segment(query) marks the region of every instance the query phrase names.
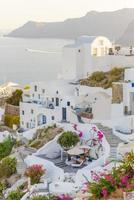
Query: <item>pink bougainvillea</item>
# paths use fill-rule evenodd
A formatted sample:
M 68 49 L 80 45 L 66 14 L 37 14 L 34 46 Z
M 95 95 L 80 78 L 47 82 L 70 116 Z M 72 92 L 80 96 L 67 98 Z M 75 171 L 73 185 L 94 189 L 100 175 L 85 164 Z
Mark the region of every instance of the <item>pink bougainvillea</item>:
M 79 137 L 82 137 L 83 136 L 83 132 L 81 131 L 79 131 Z
M 123 185 L 127 185 L 128 181 L 128 176 L 126 175 L 124 176 L 123 176 L 120 178 L 122 186 Z
M 75 124 L 74 123 L 73 127 L 76 132 L 77 130 L 77 135 L 78 133 L 79 137 L 82 137 L 83 136 L 83 132 L 77 129 L 77 126 L 79 125 Z
M 25 174 L 27 177 L 30 177 L 32 185 L 33 184 L 39 183 L 41 176 L 45 173 L 45 169 L 43 169 L 43 166 L 38 164 L 34 164 L 36 165 L 33 165 L 27 168 Z
M 64 196 L 57 197 L 57 200 L 74 200 L 72 198 L 66 195 L 62 195 Z
M 97 134 L 99 140 L 101 141 L 103 137 L 103 133 L 100 131 L 98 131 Z
M 75 124 L 73 126 L 74 130 L 77 130 L 77 126 L 79 125 Z
M 107 197 L 108 193 L 108 191 L 106 187 L 102 188 L 102 195 L 105 199 Z

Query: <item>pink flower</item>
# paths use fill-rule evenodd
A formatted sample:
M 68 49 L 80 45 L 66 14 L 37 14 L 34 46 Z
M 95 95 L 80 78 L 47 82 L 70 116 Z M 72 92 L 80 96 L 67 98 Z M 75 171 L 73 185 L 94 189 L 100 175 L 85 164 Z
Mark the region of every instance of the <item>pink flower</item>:
M 82 137 L 83 136 L 83 132 L 79 131 L 79 137 Z
M 127 185 L 128 181 L 128 176 L 122 176 L 124 177 L 120 177 L 122 178 L 120 179 L 122 184 L 125 185 Z
M 106 180 L 112 183 L 113 184 L 115 184 L 115 182 L 112 176 L 109 174 L 110 175 L 106 175 L 104 176 Z
M 91 171 L 91 176 L 92 180 L 97 182 L 101 179 L 100 178 L 99 174 L 95 173 L 97 172 Z
M 96 127 L 92 127 L 92 128 L 96 133 L 97 129 Z
M 72 200 L 72 198 L 68 196 L 62 195 L 64 196 L 58 197 L 57 196 L 57 200 Z
M 77 130 L 77 126 L 79 125 L 75 124 L 74 123 L 73 127 L 76 131 Z
M 103 197 L 106 198 L 108 194 L 108 192 L 107 188 L 103 188 L 101 194 L 102 192 Z
M 103 133 L 100 131 L 98 131 L 97 134 L 99 140 L 102 140 L 103 137 Z

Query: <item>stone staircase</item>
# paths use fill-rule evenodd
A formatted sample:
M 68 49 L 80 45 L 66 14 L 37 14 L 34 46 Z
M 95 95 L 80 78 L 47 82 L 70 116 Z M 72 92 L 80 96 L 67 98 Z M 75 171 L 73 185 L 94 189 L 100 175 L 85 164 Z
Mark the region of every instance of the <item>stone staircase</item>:
M 24 161 L 21 160 L 17 162 L 17 173 L 21 175 L 23 175 L 25 173 L 26 167 L 26 163 L 25 165 Z
M 120 142 L 121 143 L 123 142 L 120 138 L 113 134 L 113 132 L 112 128 L 107 127 L 102 125 L 103 124 L 98 123 L 94 124 L 103 132 L 106 138 L 106 139 L 108 142 L 110 146 L 110 155 L 109 160 L 117 160 L 117 148 Z
M 53 163 L 58 167 L 63 168 L 64 168 L 68 165 L 64 162 L 66 161 L 61 161 L 59 158 L 58 160 Z

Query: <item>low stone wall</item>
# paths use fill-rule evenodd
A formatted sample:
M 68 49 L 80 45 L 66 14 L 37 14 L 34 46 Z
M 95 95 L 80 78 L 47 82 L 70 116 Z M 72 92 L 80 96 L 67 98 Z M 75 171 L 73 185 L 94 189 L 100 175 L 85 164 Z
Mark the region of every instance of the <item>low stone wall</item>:
M 11 104 L 6 104 L 5 107 L 5 116 L 6 114 L 9 115 L 14 115 L 19 116 L 20 112 L 20 110 L 19 106 L 9 105 Z
M 112 103 L 119 103 L 123 102 L 123 85 L 119 83 L 117 84 L 118 83 L 113 83 L 112 88 Z

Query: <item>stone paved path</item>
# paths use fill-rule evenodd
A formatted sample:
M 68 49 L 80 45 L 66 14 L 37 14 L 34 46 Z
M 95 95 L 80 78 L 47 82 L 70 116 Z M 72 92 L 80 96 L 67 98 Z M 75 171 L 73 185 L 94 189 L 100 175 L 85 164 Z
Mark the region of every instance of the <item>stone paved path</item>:
M 120 139 L 120 138 L 113 134 L 113 132 L 112 128 L 107 127 L 102 125 L 103 124 L 98 123 L 94 124 L 103 132 L 106 138 L 106 139 L 108 142 L 110 146 L 110 158 L 108 159 L 112 160 L 116 160 L 117 158 L 117 148 L 119 144 L 119 143 L 123 143 L 125 142 Z

